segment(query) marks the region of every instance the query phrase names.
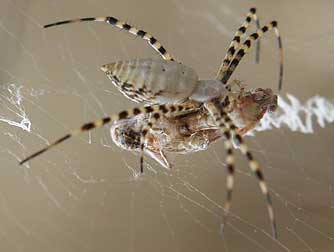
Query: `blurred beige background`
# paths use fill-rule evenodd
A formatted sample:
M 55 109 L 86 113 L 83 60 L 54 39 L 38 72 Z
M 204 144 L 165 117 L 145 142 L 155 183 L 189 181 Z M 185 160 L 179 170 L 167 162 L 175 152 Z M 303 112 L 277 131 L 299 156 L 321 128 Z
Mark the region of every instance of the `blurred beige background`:
M 333 123 L 321 128 L 313 116 L 313 134 L 294 132 L 286 126 L 257 133 L 255 137 L 246 137 L 252 150 L 262 165 L 273 196 L 279 231 L 279 241 L 273 240 L 270 235 L 270 226 L 263 198 L 243 159 L 238 155 L 237 175 L 232 210 L 223 240 L 220 231 L 222 207 L 225 196 L 224 146 L 220 141 L 207 151 L 190 155 L 173 157 L 174 169 L 168 172 L 149 159 L 145 175 L 138 178 L 134 175 L 139 169 L 138 155 L 121 150 L 113 145 L 107 127 L 73 139 L 24 166 L 18 166 L 18 161 L 47 143 L 88 121 L 135 105 L 121 95 L 98 68 L 105 63 L 136 58 L 159 57 L 145 42 L 102 23 L 78 24 L 43 30 L 42 25 L 70 18 L 111 15 L 144 29 L 157 37 L 178 60 L 196 69 L 202 79 L 214 77 L 233 34 L 243 21 L 249 8 L 255 6 L 262 25 L 276 18 L 283 39 L 285 62 L 285 74 L 282 98 L 286 100 L 286 93 L 293 94 L 302 104 L 317 94 L 333 103 L 333 52 L 334 30 L 332 19 L 333 1 L 247 1 L 215 0 L 202 1 L 104 0 L 59 1 L 25 0 L 1 0 L 0 37 L 1 49 L 0 72 L 1 98 L 0 119 L 0 157 L 2 161 L 0 180 L 0 251 L 193 251 L 315 251 L 322 252 L 334 250 L 333 139 Z M 260 64 L 254 64 L 254 49 L 245 59 L 232 77 L 244 80 L 249 87 L 269 87 L 276 90 L 278 63 L 276 40 L 274 34 L 268 34 L 262 42 Z

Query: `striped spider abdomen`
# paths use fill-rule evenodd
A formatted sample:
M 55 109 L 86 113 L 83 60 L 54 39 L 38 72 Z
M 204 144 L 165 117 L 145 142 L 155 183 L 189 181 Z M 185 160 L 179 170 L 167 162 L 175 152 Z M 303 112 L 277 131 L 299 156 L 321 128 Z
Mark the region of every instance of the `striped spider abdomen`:
M 172 61 L 167 61 L 160 59 L 134 59 L 136 60 L 120 61 L 113 63 L 103 65 L 101 68 L 112 81 L 115 86 L 128 98 L 136 102 L 143 102 L 151 104 L 156 104 L 181 103 L 190 96 L 197 85 L 198 81 L 198 76 L 193 69 L 182 64 Z

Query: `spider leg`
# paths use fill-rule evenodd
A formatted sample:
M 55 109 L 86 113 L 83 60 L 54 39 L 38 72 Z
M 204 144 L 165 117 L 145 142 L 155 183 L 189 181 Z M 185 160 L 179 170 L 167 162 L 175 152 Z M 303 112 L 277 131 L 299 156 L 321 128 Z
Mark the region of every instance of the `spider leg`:
M 228 214 L 231 204 L 232 198 L 232 194 L 234 183 L 234 175 L 235 171 L 234 164 L 234 160 L 231 137 L 230 130 L 223 124 L 219 126 L 223 129 L 223 133 L 225 138 L 224 143 L 226 151 L 226 159 L 228 174 L 226 180 L 227 192 L 226 197 L 226 201 L 224 205 L 224 209 Z
M 139 37 L 145 40 L 149 43 L 151 47 L 159 53 L 163 59 L 172 61 L 174 60 L 171 54 L 168 53 L 158 40 L 148 33 L 143 30 L 137 28 L 132 26 L 125 22 L 121 21 L 116 18 L 109 16 L 107 17 L 92 17 L 75 19 L 62 21 L 57 22 L 45 25 L 44 28 L 48 28 L 50 27 L 73 23 L 88 22 L 104 22 L 109 24 L 122 30 L 123 30 L 127 31 L 137 37 Z
M 142 175 L 144 171 L 144 149 L 147 143 L 146 138 L 149 131 L 153 126 L 156 121 L 161 117 L 162 117 L 164 113 L 162 113 L 159 111 L 151 113 L 153 115 L 149 117 L 149 120 L 147 124 L 143 126 L 141 133 L 141 141 L 140 160 L 140 171 Z
M 214 117 L 218 125 L 223 126 L 221 125 L 226 125 L 226 127 L 223 127 L 223 130 L 232 134 L 240 146 L 240 149 L 243 155 L 247 158 L 250 170 L 252 171 L 257 178 L 259 182 L 259 186 L 263 195 L 265 196 L 267 203 L 267 208 L 272 228 L 272 233 L 274 238 L 277 239 L 277 230 L 275 217 L 271 197 L 269 191 L 259 164 L 254 158 L 240 134 L 238 133 L 237 128 L 232 121 L 226 112 L 225 112 L 223 107 L 218 103 L 209 102 L 205 105 L 209 111 Z M 226 139 L 231 138 L 227 135 L 225 135 Z M 226 151 L 229 151 L 228 147 Z M 233 158 L 231 163 L 233 164 Z M 229 162 L 226 163 L 229 165 Z
M 148 150 L 148 148 L 144 148 L 147 146 L 147 135 L 157 121 L 163 114 L 160 113 L 162 112 L 154 112 L 150 118 L 149 116 L 149 120 L 147 124 L 143 126 L 143 128 L 141 132 L 141 137 L 140 162 L 140 171 L 142 175 L 144 171 L 144 155 L 145 151 L 158 162 L 163 166 L 168 168 L 169 169 L 170 167 L 168 162 L 162 150 L 160 148 L 159 153 L 155 153 L 151 151 Z
M 231 205 L 232 198 L 232 194 L 234 183 L 234 175 L 235 171 L 234 164 L 233 146 L 231 136 L 231 132 L 230 130 L 221 119 L 221 116 L 216 108 L 211 108 L 209 104 L 208 110 L 210 114 L 214 117 L 217 122 L 219 122 L 219 127 L 222 129 L 224 137 L 224 144 L 226 152 L 226 156 L 225 160 L 226 160 L 228 174 L 226 180 L 227 193 L 226 196 L 226 201 L 224 205 L 224 209 L 226 213 L 228 213 Z
M 224 144 L 226 152 L 226 158 L 227 168 L 228 174 L 226 178 L 226 188 L 227 186 L 226 200 L 224 204 L 224 209 L 226 213 L 227 214 L 228 214 L 231 206 L 232 199 L 232 195 L 234 184 L 234 175 L 235 171 L 234 164 L 234 158 L 230 130 L 222 123 L 220 123 L 220 126 L 223 130 L 223 134 L 225 138 L 224 140 Z
M 72 137 L 77 135 L 83 132 L 89 131 L 93 129 L 101 127 L 108 123 L 113 122 L 124 119 L 127 119 L 133 116 L 140 114 L 145 114 L 154 113 L 154 118 L 156 119 L 162 115 L 171 113 L 175 112 L 179 112 L 196 109 L 196 104 L 189 102 L 191 103 L 186 103 L 175 105 L 160 105 L 144 106 L 132 108 L 121 112 L 95 121 L 87 123 L 83 125 L 79 128 L 53 142 L 42 149 L 36 152 L 19 162 L 20 166 L 21 165 L 34 158 L 40 155 L 50 149 L 67 140 Z
M 232 199 L 232 195 L 234 184 L 234 176 L 235 170 L 233 150 L 232 146 L 233 146 L 231 138 L 231 132 L 230 130 L 221 119 L 221 115 L 219 114 L 217 109 L 210 109 L 209 107 L 209 112 L 214 117 L 217 122 L 219 122 L 219 127 L 223 130 L 224 140 L 223 139 L 226 152 L 226 158 L 225 158 L 227 166 L 227 171 L 228 173 L 226 179 L 226 190 L 227 188 L 226 196 L 226 200 L 224 204 L 224 214 L 226 214 L 224 220 L 223 218 L 224 225 L 226 221 L 226 217 L 229 212 L 231 205 Z
M 257 40 L 263 36 L 263 34 L 273 29 L 274 29 L 278 42 L 279 53 L 280 55 L 279 76 L 279 83 L 278 88 L 280 91 L 282 87 L 283 73 L 283 52 L 281 39 L 278 28 L 277 27 L 277 23 L 276 21 L 272 21 L 267 25 L 264 26 L 256 32 L 250 35 L 239 50 L 225 72 L 224 76 L 221 79 L 222 83 L 226 85 L 229 79 L 235 70 L 241 60 L 244 56 L 249 50 L 252 44 L 252 42 Z
M 227 220 L 227 216 L 229 213 L 231 206 L 232 199 L 232 195 L 234 184 L 234 178 L 235 170 L 234 159 L 231 136 L 230 130 L 222 123 L 220 123 L 220 126 L 223 130 L 223 134 L 225 138 L 224 140 L 224 144 L 226 152 L 226 158 L 225 158 L 227 166 L 227 171 L 228 173 L 226 179 L 226 200 L 223 207 L 224 207 L 224 213 L 223 224 L 222 226 L 224 227 Z
M 144 151 L 146 143 L 146 138 L 145 138 L 148 132 L 149 128 L 145 127 L 146 128 L 142 129 L 141 133 L 141 137 L 140 139 L 141 143 L 140 148 L 141 146 L 140 151 L 140 173 L 143 174 L 144 170 Z
M 235 34 L 230 44 L 226 54 L 220 67 L 218 71 L 216 79 L 221 79 L 225 73 L 236 51 L 240 45 L 241 36 L 245 33 L 248 27 L 252 20 L 253 18 L 255 22 L 257 29 L 260 29 L 260 24 L 258 18 L 256 14 L 256 8 L 251 8 L 244 22 Z M 257 43 L 256 54 L 256 63 L 258 63 L 260 58 L 260 42 L 258 39 Z

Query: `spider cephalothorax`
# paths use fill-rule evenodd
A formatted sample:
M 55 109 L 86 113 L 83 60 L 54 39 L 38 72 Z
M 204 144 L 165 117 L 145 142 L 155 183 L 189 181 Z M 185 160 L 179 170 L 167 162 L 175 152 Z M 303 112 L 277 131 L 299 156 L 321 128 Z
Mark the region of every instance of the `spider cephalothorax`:
M 245 93 L 238 96 L 236 100 L 227 101 L 226 97 L 232 96 L 229 80 L 240 62 L 256 40 L 259 44 L 259 39 L 268 31 L 274 30 L 277 37 L 281 59 L 280 63 L 279 88 L 281 89 L 283 69 L 281 39 L 277 27 L 277 22 L 273 21 L 260 28 L 255 8 L 251 8 L 244 22 L 235 34 L 214 80 L 200 80 L 195 70 L 181 63 L 177 63 L 172 56 L 158 40 L 143 30 L 134 27 L 113 17 L 100 17 L 84 18 L 57 22 L 45 26 L 45 28 L 64 24 L 95 21 L 104 22 L 141 38 L 149 43 L 151 47 L 159 53 L 162 59 L 139 59 L 112 63 L 103 65 L 102 69 L 122 93 L 132 101 L 145 103 L 144 106 L 129 109 L 93 122 L 87 123 L 44 148 L 21 161 L 20 165 L 24 163 L 77 134 L 88 131 L 112 122 L 119 122 L 121 127 L 115 130 L 123 137 L 121 144 L 133 148 L 140 146 L 141 157 L 140 162 L 140 169 L 143 173 L 143 155 L 145 151 L 149 151 L 151 156 L 157 151 L 155 147 L 163 143 L 159 151 L 164 159 L 163 150 L 176 149 L 186 153 L 201 145 L 205 147 L 214 140 L 222 136 L 226 148 L 227 184 L 227 199 L 225 205 L 225 212 L 229 211 L 234 181 L 234 162 L 232 144 L 232 136 L 236 140 L 243 155 L 247 158 L 249 167 L 259 181 L 259 186 L 267 201 L 267 206 L 274 237 L 276 237 L 276 224 L 270 194 L 259 165 L 244 142 L 242 137 L 243 131 L 247 132 L 251 124 L 256 124 L 267 110 L 273 110 L 275 106 L 275 96 L 267 90 L 258 90 L 254 93 Z M 256 21 L 258 30 L 252 34 L 241 44 L 241 37 L 246 31 L 252 19 Z M 134 119 L 141 115 L 143 119 L 138 125 L 122 124 L 122 120 Z M 236 122 L 231 116 L 234 111 Z M 203 125 L 210 126 L 206 129 L 202 128 Z M 244 128 L 239 128 L 236 123 L 240 124 Z M 160 164 L 167 163 L 163 159 Z M 259 50 L 257 50 L 257 61 L 259 54 Z M 170 127 L 164 128 L 164 124 Z M 136 133 L 140 131 L 140 136 Z

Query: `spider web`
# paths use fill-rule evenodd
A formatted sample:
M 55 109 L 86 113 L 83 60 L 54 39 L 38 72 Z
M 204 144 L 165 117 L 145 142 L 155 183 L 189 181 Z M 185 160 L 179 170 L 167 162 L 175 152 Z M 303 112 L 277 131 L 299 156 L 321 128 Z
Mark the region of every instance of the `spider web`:
M 101 251 L 107 249 L 111 251 L 232 251 L 300 251 L 332 251 L 334 247 L 333 143 L 334 99 L 331 78 L 333 65 L 328 56 L 333 33 L 323 13 L 323 20 L 311 25 L 311 31 L 297 25 L 300 17 L 293 12 L 295 6 L 255 1 L 262 24 L 274 17 L 280 21 L 286 58 L 284 87 L 279 99 L 279 111 L 264 118 L 258 128 L 246 137 L 252 151 L 261 164 L 272 194 L 279 230 L 279 240 L 272 239 L 264 200 L 242 156 L 237 154 L 237 174 L 231 214 L 227 217 L 222 236 L 222 207 L 225 197 L 225 169 L 223 144 L 219 142 L 205 151 L 189 155 L 172 156 L 173 170 L 167 171 L 149 159 L 143 176 L 138 175 L 138 154 L 122 151 L 113 144 L 107 127 L 77 137 L 22 167 L 18 166 L 18 161 L 51 141 L 86 122 L 135 106 L 119 94 L 99 69 L 100 65 L 114 61 L 158 56 L 143 42 L 103 24 L 86 24 L 70 25 L 47 30 L 41 28 L 43 24 L 73 17 L 114 15 L 147 30 L 158 37 L 177 59 L 197 69 L 202 79 L 214 76 L 225 49 L 249 7 L 245 4 L 212 0 L 206 2 L 196 1 L 142 1 L 140 9 L 135 8 L 135 1 L 59 1 L 53 2 L 41 1 L 5 0 L 1 9 L 0 28 L 1 49 L 0 78 L 1 177 L 0 204 L 0 248 L 4 251 Z M 243 62 L 234 76 L 244 80 L 251 87 L 259 86 L 275 88 L 277 55 L 274 36 L 269 36 L 262 41 L 261 63 L 255 66 L 252 52 Z M 307 3 L 304 7 L 306 13 L 327 12 L 325 8 Z M 317 55 L 310 55 L 310 51 L 317 51 Z

